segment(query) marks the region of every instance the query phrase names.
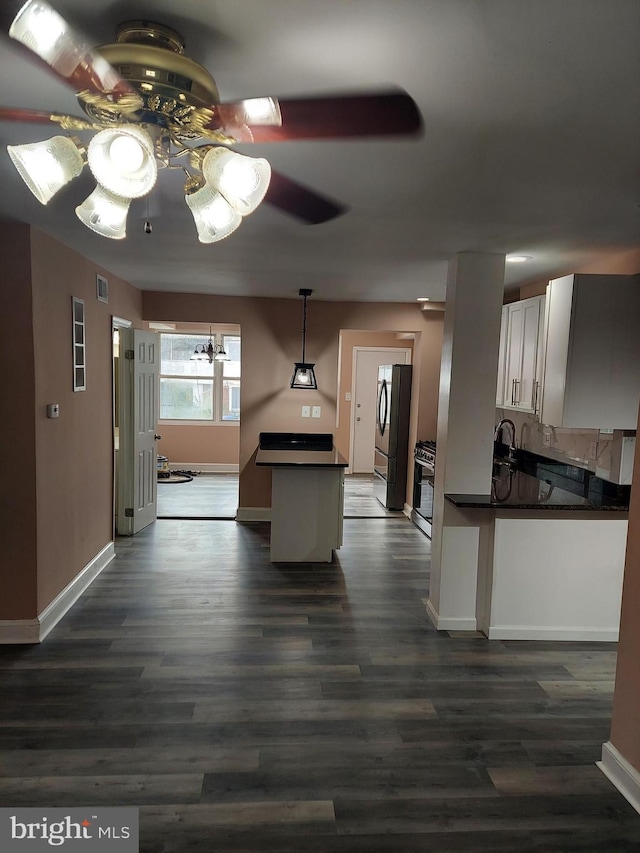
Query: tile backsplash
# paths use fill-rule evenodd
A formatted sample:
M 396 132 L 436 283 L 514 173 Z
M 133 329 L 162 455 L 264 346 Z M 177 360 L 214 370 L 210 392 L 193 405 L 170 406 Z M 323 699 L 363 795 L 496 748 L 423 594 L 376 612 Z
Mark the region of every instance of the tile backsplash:
M 612 455 L 613 435 L 601 433 L 594 429 L 579 430 L 557 428 L 541 424 L 532 414 L 518 412 L 511 409 L 497 408 L 496 413 L 496 423 L 503 417 L 511 419 L 516 427 L 516 443 L 517 447 L 548 458 L 588 470 L 594 473 L 598 470 L 598 476 L 607 479 L 606 474 L 612 470 Z

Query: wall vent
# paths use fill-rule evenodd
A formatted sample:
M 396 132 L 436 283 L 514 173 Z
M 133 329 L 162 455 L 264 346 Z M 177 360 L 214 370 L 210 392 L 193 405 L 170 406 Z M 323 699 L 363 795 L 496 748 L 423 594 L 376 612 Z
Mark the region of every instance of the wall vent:
M 97 299 L 102 302 L 108 303 L 108 280 L 104 277 L 98 274 L 96 276 L 96 291 Z

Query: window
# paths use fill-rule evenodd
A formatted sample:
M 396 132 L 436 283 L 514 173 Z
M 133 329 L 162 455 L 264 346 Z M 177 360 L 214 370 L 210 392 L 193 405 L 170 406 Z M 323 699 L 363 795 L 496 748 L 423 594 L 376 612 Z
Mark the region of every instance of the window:
M 217 334 L 211 337 L 214 347 L 222 347 L 230 357 L 230 361 L 191 360 L 196 348 L 206 350 L 210 336 L 185 333 L 161 334 L 160 408 L 159 419 L 164 420 L 175 420 L 212 423 L 240 421 L 240 337 L 236 335 L 225 335 Z

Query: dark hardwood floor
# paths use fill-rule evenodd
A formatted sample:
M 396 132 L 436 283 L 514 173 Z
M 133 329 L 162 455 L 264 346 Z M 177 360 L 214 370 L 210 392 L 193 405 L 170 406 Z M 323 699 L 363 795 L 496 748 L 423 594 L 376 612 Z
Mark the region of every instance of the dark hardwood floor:
M 616 652 L 610 644 L 507 642 L 436 632 L 427 621 L 423 604 L 428 584 L 429 541 L 404 518 L 345 520 L 345 543 L 333 565 L 270 565 L 267 525 L 216 521 L 159 521 L 135 537 L 117 541 L 117 556 L 41 646 L 0 647 L 0 803 L 5 806 L 139 805 L 141 850 L 147 853 L 288 853 L 454 853 L 552 853 L 556 851 L 639 851 L 640 817 L 594 765 L 608 736 Z
M 204 474 L 195 475 L 191 481 L 181 483 L 158 480 L 158 496 L 157 513 L 159 518 L 171 519 L 186 518 L 235 518 L 238 505 L 238 474 Z M 373 491 L 373 475 L 346 475 L 345 480 L 345 499 L 344 512 L 346 517 L 396 517 L 402 513 L 388 510 L 375 498 Z

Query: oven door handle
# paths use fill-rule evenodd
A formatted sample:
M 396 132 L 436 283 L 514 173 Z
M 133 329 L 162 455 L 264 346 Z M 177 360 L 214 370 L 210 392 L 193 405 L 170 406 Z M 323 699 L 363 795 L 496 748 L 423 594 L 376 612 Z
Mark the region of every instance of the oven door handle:
M 435 469 L 433 465 L 426 461 L 416 458 L 414 458 L 415 463 L 421 467 L 427 470 L 430 475 L 433 476 L 435 475 Z

